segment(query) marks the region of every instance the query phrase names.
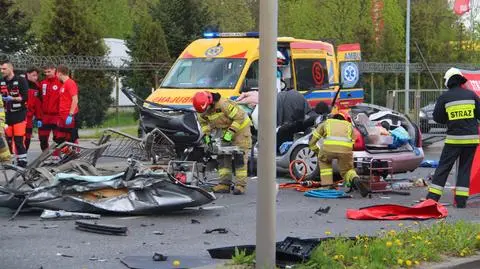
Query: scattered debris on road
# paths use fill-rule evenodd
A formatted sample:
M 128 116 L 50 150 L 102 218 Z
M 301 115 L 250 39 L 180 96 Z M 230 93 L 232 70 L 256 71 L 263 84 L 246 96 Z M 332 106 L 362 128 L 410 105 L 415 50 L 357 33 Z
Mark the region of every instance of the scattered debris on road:
M 191 224 L 200 224 L 200 221 L 199 221 L 195 219 L 191 219 Z
M 206 229 L 204 233 L 206 234 L 210 234 L 216 232 L 218 232 L 220 234 L 227 234 L 229 232 L 228 229 L 224 228 L 217 228 L 215 229 L 207 230 Z
M 106 224 L 98 224 L 97 222 L 91 223 L 93 222 L 81 221 L 77 221 L 75 222 L 76 228 L 75 226 L 76 229 L 88 232 L 104 234 L 111 235 L 127 235 L 127 227 L 123 226 L 114 225 Z
M 328 206 L 324 208 L 322 207 L 320 207 L 316 212 L 315 210 L 315 214 L 321 216 L 323 214 L 328 214 L 331 208 L 332 207 Z
M 40 217 L 41 219 L 46 220 L 67 219 L 100 219 L 101 215 L 100 214 L 82 213 L 76 212 L 72 212 L 61 210 L 56 211 L 45 209 L 42 213 Z
M 60 253 L 55 254 L 58 256 L 72 258 L 75 256 L 71 255 Z

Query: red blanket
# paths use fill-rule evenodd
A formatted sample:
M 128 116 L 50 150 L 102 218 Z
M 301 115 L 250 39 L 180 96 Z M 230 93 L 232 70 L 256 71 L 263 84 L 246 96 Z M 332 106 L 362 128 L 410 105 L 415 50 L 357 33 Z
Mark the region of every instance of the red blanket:
M 472 196 L 478 194 L 480 194 L 480 146 L 478 146 L 476 152 L 472 165 L 471 172 L 470 180 L 469 195 Z
M 347 209 L 346 215 L 348 219 L 359 220 L 403 220 L 407 219 L 416 220 L 422 220 L 434 218 L 445 218 L 448 214 L 448 210 L 444 206 L 433 200 L 429 199 L 411 207 L 390 204 L 380 205 L 362 208 L 358 210 L 354 209 Z

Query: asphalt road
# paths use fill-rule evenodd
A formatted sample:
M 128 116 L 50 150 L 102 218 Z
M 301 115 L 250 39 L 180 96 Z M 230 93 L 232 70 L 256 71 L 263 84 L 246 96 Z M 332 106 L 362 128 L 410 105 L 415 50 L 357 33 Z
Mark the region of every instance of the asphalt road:
M 164 215 L 150 216 L 102 216 L 101 222 L 128 226 L 128 236 L 113 236 L 96 234 L 75 230 L 73 221 L 39 221 L 40 212 L 22 213 L 13 223 L 7 220 L 12 212 L 6 209 L 0 209 L 0 269 L 96 268 L 107 269 L 128 268 L 119 262 L 122 257 L 135 255 L 152 256 L 155 251 L 168 255 L 186 255 L 208 257 L 207 249 L 218 247 L 255 243 L 257 180 L 250 180 L 247 194 L 243 196 L 219 195 L 217 200 L 201 209 L 191 209 Z M 355 221 L 346 219 L 345 214 L 347 208 L 357 208 L 375 204 L 388 203 L 411 205 L 426 194 L 426 188 L 412 189 L 411 196 L 376 194 L 370 199 L 357 196 L 351 199 L 329 200 L 303 197 L 302 193 L 291 190 L 280 190 L 277 196 L 277 238 L 280 242 L 288 236 L 306 238 L 316 238 L 326 236 L 325 232 L 331 232 L 331 235 L 353 235 L 364 234 L 373 235 L 385 229 L 401 229 L 410 225 L 415 226 L 412 221 Z M 464 219 L 479 222 L 480 209 L 474 208 L 461 210 L 448 206 L 449 212 L 448 220 Z M 412 173 L 397 176 L 401 178 L 405 176 L 415 178 L 428 176 L 434 169 L 419 168 Z M 426 159 L 438 159 L 442 148 L 434 147 L 427 150 Z M 204 234 L 205 229 L 226 228 L 231 232 L 227 234 Z M 318 208 L 332 206 L 328 214 L 319 216 L 314 213 Z M 452 195 L 448 193 L 442 198 L 442 202 L 452 202 Z M 427 226 L 435 222 L 434 220 L 421 222 L 420 226 Z M 40 152 L 33 149 L 31 153 L 32 157 Z M 55 228 L 44 229 L 50 225 L 59 225 Z M 74 256 L 70 257 L 58 256 L 59 253 Z M 198 220 L 200 224 L 192 224 L 192 219 Z M 91 261 L 92 256 L 101 260 Z M 161 231 L 162 235 L 154 234 Z M 285 179 L 279 178 L 279 183 Z

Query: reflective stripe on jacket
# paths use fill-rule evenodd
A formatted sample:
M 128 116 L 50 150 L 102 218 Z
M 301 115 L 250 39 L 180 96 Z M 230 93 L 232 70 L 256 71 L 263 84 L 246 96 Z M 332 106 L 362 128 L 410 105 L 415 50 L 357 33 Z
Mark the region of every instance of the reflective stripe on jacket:
M 353 131 L 353 127 L 351 123 L 344 120 L 329 119 L 322 123 L 312 132 L 312 136 L 309 142 L 310 148 L 314 148 L 316 144 L 320 138 L 324 138 L 323 142 L 322 151 L 329 152 L 347 152 L 352 151 L 353 145 L 354 140 L 355 142 L 355 135 Z
M 441 95 L 437 100 L 433 114 L 434 120 L 439 123 L 447 125 L 447 135 L 445 140 L 445 144 L 449 144 L 463 146 L 469 146 L 476 145 L 480 143 L 477 120 L 480 120 L 480 102 L 478 96 L 472 91 L 458 87 L 454 87 Z
M 233 101 L 222 98 L 205 112 L 199 115 L 198 119 L 203 133 L 208 135 L 214 129 L 230 130 L 235 133 L 247 127 L 250 127 L 251 123 L 250 119 L 243 109 L 242 109 L 235 103 Z

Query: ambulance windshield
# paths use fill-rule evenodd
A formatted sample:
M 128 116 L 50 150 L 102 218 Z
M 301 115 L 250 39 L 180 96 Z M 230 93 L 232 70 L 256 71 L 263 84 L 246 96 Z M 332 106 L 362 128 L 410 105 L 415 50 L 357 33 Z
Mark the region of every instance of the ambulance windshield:
M 163 88 L 198 89 L 196 88 L 209 89 L 234 89 L 244 68 L 246 60 L 244 59 L 218 58 L 190 58 L 178 60 L 165 78 L 161 86 Z

